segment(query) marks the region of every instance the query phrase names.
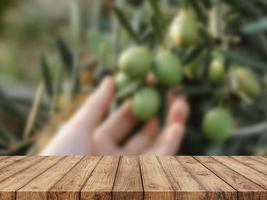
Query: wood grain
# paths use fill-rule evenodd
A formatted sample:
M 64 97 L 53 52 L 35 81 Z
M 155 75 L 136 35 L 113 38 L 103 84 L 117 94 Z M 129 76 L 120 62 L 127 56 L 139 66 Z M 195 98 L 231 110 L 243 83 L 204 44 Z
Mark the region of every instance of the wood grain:
M 158 160 L 156 157 L 151 157 L 141 156 L 140 159 L 140 166 L 143 180 L 144 194 L 144 199 L 163 200 L 175 199 L 175 192 L 171 184 L 168 179 L 168 177 L 165 173 Z
M 104 156 L 106 157 L 103 157 L 82 189 L 81 192 L 80 196 L 82 200 L 90 200 L 94 199 L 99 200 L 111 200 L 112 196 L 112 191 L 115 178 L 119 162 L 119 157 L 108 156 Z
M 112 195 L 112 199 L 115 200 L 121 200 L 125 199 L 132 200 L 142 200 L 143 198 L 143 192 L 142 179 L 139 166 L 138 158 L 134 156 L 126 156 L 122 157 L 119 165 L 116 177 L 114 184 Z
M 207 194 L 206 198 L 208 199 L 215 200 L 221 199 L 222 200 L 232 200 L 237 199 L 237 191 L 230 186 L 230 185 L 226 183 L 212 172 L 209 170 L 196 160 L 194 158 L 185 156 L 180 156 L 182 157 L 177 157 L 177 160 L 188 170 L 190 174 L 192 174 L 199 183 L 205 188 L 207 192 L 206 194 Z
M 60 160 L 60 157 L 45 157 L 37 160 L 39 161 L 34 163 L 36 164 L 27 167 L 25 170 L 21 171 L 13 176 L 11 176 L 7 179 L 1 182 L 0 187 L 0 199 L 3 200 L 14 200 L 16 191 L 22 187 L 33 179 L 37 176 L 42 173 L 53 165 Z M 18 163 L 16 166 L 19 167 Z
M 47 199 L 56 200 L 78 200 L 80 195 L 80 191 L 83 186 L 88 179 L 91 174 L 100 160 L 102 158 L 100 157 L 92 157 L 86 156 L 74 167 L 58 182 L 50 189 L 49 194 L 49 198 Z
M 0 156 L 0 161 L 4 160 L 5 159 L 9 158 L 9 156 Z
M 11 157 L 0 157 L 0 169 L 1 169 L 10 165 L 16 162 L 25 158 L 25 156 L 15 156 Z
M 240 174 L 244 176 L 265 189 L 267 189 L 267 176 L 241 163 L 230 157 L 225 156 L 221 156 L 217 157 L 218 156 L 213 156 L 213 158 L 214 158 Z
M 42 159 L 44 159 L 41 157 L 27 157 L 27 158 L 20 160 L 17 162 L 13 162 L 13 158 L 10 159 L 12 160 L 10 164 L 12 164 L 5 167 L 0 170 L 0 182 L 3 181 L 12 175 L 13 175 L 25 169 Z
M 262 156 L 251 156 L 248 158 L 259 161 L 259 162 L 263 162 L 262 163 L 267 165 L 267 158 Z
M 124 156 L 120 157 L 112 156 L 74 156 L 54 157 L 26 156 L 22 157 L 18 156 L 12 157 L 0 157 L 0 200 L 49 200 L 136 200 L 202 200 L 267 200 L 267 158 L 260 156 L 209 156 L 205 157 L 201 156 L 182 156 L 178 157 L 168 156 L 162 157 L 148 156 Z
M 171 184 L 175 191 L 175 199 L 184 200 L 205 199 L 206 195 L 206 192 L 202 185 L 198 183 L 190 173 L 174 158 L 176 157 L 169 156 L 165 156 L 163 157 L 159 157 L 158 159 L 171 183 Z
M 49 189 L 59 181 L 72 167 L 80 161 L 82 157 L 80 156 L 68 156 L 70 157 L 56 158 L 58 162 L 43 173 L 17 191 L 17 200 L 46 200 L 47 198 Z
M 238 191 L 239 200 L 245 200 L 254 199 L 263 200 L 267 199 L 267 191 L 261 187 L 246 178 L 218 161 L 211 157 L 203 157 L 197 156 L 196 159 L 198 160 L 211 171 L 217 175 L 219 177 L 229 184 L 235 189 Z
M 236 157 L 231 157 L 246 165 L 266 175 L 267 175 L 267 165 L 262 163 L 263 162 L 260 162 L 256 160 L 250 159 L 250 157 L 240 156 L 234 156 Z

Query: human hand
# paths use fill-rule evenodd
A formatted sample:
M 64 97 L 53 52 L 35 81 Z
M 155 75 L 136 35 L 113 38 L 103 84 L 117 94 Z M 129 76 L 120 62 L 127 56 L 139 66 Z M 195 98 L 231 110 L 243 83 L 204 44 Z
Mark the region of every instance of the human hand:
M 72 118 L 63 127 L 56 135 L 48 145 L 41 153 L 41 155 L 125 155 L 137 155 L 141 154 L 146 155 L 170 155 L 175 154 L 181 143 L 185 130 L 185 125 L 189 112 L 189 108 L 184 97 L 182 97 L 170 100 L 170 104 L 165 126 L 160 130 L 158 119 L 155 117 L 148 121 L 141 130 L 140 130 L 126 141 L 123 146 L 118 145 L 131 133 L 131 130 L 138 124 L 138 120 L 132 114 L 130 101 L 125 102 L 120 108 L 109 116 L 103 121 L 111 105 L 115 92 L 115 86 L 112 78 L 107 77 L 96 91 L 86 100 L 84 104 Z

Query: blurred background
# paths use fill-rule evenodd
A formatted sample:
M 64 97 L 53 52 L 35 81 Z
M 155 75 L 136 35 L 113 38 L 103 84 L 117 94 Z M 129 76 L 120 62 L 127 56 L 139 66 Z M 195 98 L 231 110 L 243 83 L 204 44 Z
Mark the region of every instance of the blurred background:
M 135 43 L 148 47 L 152 52 L 165 46 L 172 50 L 182 63 L 183 69 L 183 83 L 175 88 L 174 94 L 186 94 L 191 107 L 191 114 L 188 124 L 188 131 L 180 153 L 186 155 L 231 155 L 235 154 L 246 155 L 267 155 L 267 13 L 267 2 L 263 0 L 246 1 L 242 0 L 155 0 L 19 0 L 1 0 L 0 5 L 0 155 L 34 154 L 40 150 L 79 106 L 86 96 L 90 94 L 106 74 L 115 74 L 118 57 L 125 48 Z M 233 119 L 233 127 L 226 133 L 216 133 L 212 136 L 206 134 L 203 125 L 207 113 L 219 105 L 224 105 Z M 134 83 L 120 91 L 113 107 L 114 109 L 126 98 L 132 95 L 141 85 Z M 174 28 L 192 38 L 183 38 L 191 42 L 171 41 L 168 37 Z M 166 92 L 160 85 L 157 89 L 161 95 L 162 103 L 159 115 L 164 120 L 165 112 L 164 100 Z M 216 131 L 216 122 L 206 125 Z M 218 117 L 222 121 L 226 120 L 223 115 Z M 226 135 L 223 139 L 220 134 Z

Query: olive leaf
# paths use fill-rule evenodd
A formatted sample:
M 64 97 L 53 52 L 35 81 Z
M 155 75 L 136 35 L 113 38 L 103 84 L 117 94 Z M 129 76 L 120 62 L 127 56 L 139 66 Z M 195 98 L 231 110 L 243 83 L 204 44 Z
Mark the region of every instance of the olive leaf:
M 60 54 L 61 58 L 62 61 L 66 70 L 69 74 L 72 73 L 73 60 L 73 56 L 70 49 L 67 46 L 64 40 L 60 37 L 58 37 L 56 41 L 57 46 Z
M 235 11 L 236 12 L 240 13 L 246 18 L 250 17 L 251 18 L 257 18 L 263 16 L 263 12 L 262 14 L 259 9 L 255 7 L 252 1 L 248 1 L 236 0 L 235 1 L 229 0 L 222 0 L 230 6 L 231 9 L 232 7 Z
M 131 37 L 136 43 L 140 43 L 140 39 L 139 38 L 135 32 L 135 31 L 132 27 L 129 22 L 126 18 L 122 11 L 117 6 L 113 6 L 113 11 L 120 23 L 128 33 Z
M 99 60 L 103 61 L 102 62 L 102 63 L 107 64 L 112 62 L 112 57 L 113 55 L 112 50 L 113 52 L 112 44 L 111 40 L 107 36 L 100 32 L 95 30 L 91 30 L 93 31 L 89 31 L 87 35 L 87 39 L 89 44 L 90 49 L 92 50 L 94 54 L 98 56 Z
M 234 62 L 240 64 L 244 65 L 244 67 L 253 67 L 258 70 L 264 71 L 266 70 L 267 62 L 267 61 L 260 61 L 252 59 L 250 56 L 243 55 L 239 52 L 237 52 L 230 50 L 219 50 L 225 57 Z
M 142 84 L 142 81 L 135 81 L 133 82 L 126 87 L 122 89 L 122 90 L 117 93 L 116 98 L 116 99 L 120 100 L 125 98 L 131 95 L 136 91 L 139 89 Z
M 196 44 L 198 45 L 193 45 L 195 46 L 191 47 L 187 50 L 186 51 L 182 57 L 181 60 L 182 64 L 184 64 L 184 65 L 195 59 L 204 49 L 206 47 L 202 44 Z
M 40 58 L 40 63 L 42 75 L 45 86 L 46 92 L 50 98 L 51 97 L 53 96 L 53 88 L 52 84 L 53 82 L 47 60 L 44 54 L 42 54 Z
M 263 19 L 258 20 L 254 22 L 246 24 L 241 27 L 241 32 L 243 32 L 245 34 L 252 34 L 262 32 L 266 32 L 267 30 L 267 18 L 263 18 Z
M 159 2 L 158 0 L 148 0 L 149 3 L 155 14 L 155 16 L 157 16 L 161 21 L 163 18 L 163 17 L 162 13 L 160 9 Z
M 198 18 L 199 18 L 202 23 L 207 24 L 208 20 L 208 19 L 204 12 L 203 11 L 202 7 L 201 9 L 199 2 L 201 1 L 190 0 L 190 3 L 195 11 L 195 14 L 196 12 Z
M 17 117 L 22 120 L 25 120 L 27 116 L 27 114 L 26 113 L 22 111 L 20 107 L 17 107 L 19 106 L 7 96 L 1 88 L 0 89 L 0 108 L 7 112 L 13 113 Z

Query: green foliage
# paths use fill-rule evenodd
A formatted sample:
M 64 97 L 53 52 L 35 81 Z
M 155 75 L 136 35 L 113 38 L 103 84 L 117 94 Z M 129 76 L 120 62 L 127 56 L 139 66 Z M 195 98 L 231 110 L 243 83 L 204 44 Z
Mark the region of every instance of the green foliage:
M 258 80 L 252 78 L 256 86 L 261 88 L 263 76 L 266 72 L 267 61 L 266 59 L 267 51 L 266 22 L 264 14 L 267 12 L 267 5 L 260 0 L 252 1 L 227 1 L 229 0 L 215 1 L 206 0 L 200 1 L 183 1 L 178 3 L 177 12 L 181 9 L 181 7 L 192 10 L 198 21 L 200 39 L 195 41 L 192 45 L 186 47 L 179 44 L 171 48 L 166 43 L 166 39 L 171 21 L 167 18 L 167 14 L 163 12 L 163 6 L 177 6 L 175 4 L 158 1 L 147 0 L 139 9 L 145 8 L 143 14 L 141 11 L 138 21 L 134 23 L 142 27 L 142 31 L 137 35 L 142 39 L 137 38 L 136 34 L 137 29 L 132 26 L 128 21 L 130 16 L 125 17 L 121 12 L 118 16 L 118 9 L 115 12 L 121 25 L 129 35 L 133 41 L 148 47 L 154 52 L 163 47 L 173 51 L 182 62 L 184 69 L 188 66 L 192 66 L 189 73 L 197 74 L 194 79 L 184 76 L 182 84 L 177 86 L 173 94 L 176 95 L 187 94 L 191 107 L 191 116 L 189 120 L 187 133 L 183 148 L 183 153 L 188 154 L 246 154 L 257 153 L 259 149 L 263 149 L 263 153 L 267 151 L 267 141 L 261 142 L 260 148 L 258 145 L 263 136 L 266 132 L 266 126 L 261 126 L 261 123 L 265 124 L 267 113 L 266 105 L 259 105 L 259 102 L 266 101 L 267 95 L 263 92 L 259 92 L 249 100 L 240 95 L 240 82 L 234 68 L 241 65 L 244 68 L 250 69 L 252 74 L 247 74 L 243 83 L 250 80 L 247 80 L 256 72 Z M 223 126 L 221 122 L 215 122 L 210 125 L 205 126 L 206 131 L 212 129 L 209 133 L 209 137 L 203 133 L 201 124 L 204 119 L 205 114 L 210 110 L 221 105 L 227 107 L 233 116 L 234 126 L 230 131 L 229 125 L 223 135 L 229 135 L 229 137 L 223 137 L 220 133 L 216 136 L 216 126 Z M 219 69 L 211 69 L 214 64 L 214 52 L 223 60 Z M 213 136 L 220 137 L 222 144 L 212 144 L 210 140 Z M 166 112 L 166 107 L 162 101 L 161 106 L 160 117 L 162 118 Z M 159 87 L 160 94 L 164 98 L 166 90 Z M 215 29 L 210 29 L 209 25 L 211 22 L 216 24 Z M 143 40 L 142 34 L 146 35 Z M 250 129 L 249 126 L 257 128 Z M 150 20 L 146 20 L 149 15 Z M 213 16 L 208 15 L 212 12 Z
M 171 95 L 186 95 L 191 107 L 191 113 L 187 126 L 187 132 L 182 149 L 182 154 L 190 155 L 201 154 L 255 154 L 267 152 L 266 122 L 267 114 L 267 92 L 266 88 L 267 50 L 266 21 L 267 5 L 264 0 L 246 1 L 237 0 L 233 1 L 229 0 L 181 0 L 177 1 L 169 0 L 145 0 L 133 5 L 130 1 L 121 1 L 113 6 L 113 15 L 109 18 L 102 19 L 94 22 L 94 27 L 84 33 L 87 27 L 82 27 L 78 5 L 74 4 L 71 6 L 70 21 L 72 37 L 71 42 L 59 36 L 56 43 L 61 61 L 54 69 L 44 56 L 40 59 L 43 82 L 49 99 L 48 107 L 40 106 L 39 114 L 45 110 L 46 117 L 51 111 L 57 112 L 57 99 L 58 95 L 74 96 L 82 90 L 79 80 L 79 74 L 86 67 L 93 75 L 92 87 L 96 87 L 103 77 L 107 74 L 115 74 L 120 73 L 118 67 L 118 53 L 124 52 L 129 46 L 138 45 L 148 48 L 153 58 L 158 51 L 165 50 L 170 51 L 177 59 L 181 61 L 182 75 L 172 89 Z M 183 9 L 190 10 L 195 18 L 198 28 L 195 36 L 199 38 L 187 45 L 179 45 L 168 41 L 168 36 L 171 24 L 176 15 Z M 9 137 L 9 129 L 1 126 L 0 122 L 0 153 L 24 153 L 32 144 L 35 139 L 33 134 L 22 140 L 20 134 Z M 147 84 L 146 77 L 139 77 L 126 83 L 117 93 L 114 102 L 115 108 L 121 104 L 125 99 L 134 97 Z M 245 99 L 240 92 L 240 81 L 235 69 L 238 65 L 250 70 L 252 74 L 247 74 L 242 82 L 248 83 L 246 78 L 253 74 L 253 79 L 262 91 Z M 21 127 L 27 120 L 27 116 L 21 110 L 22 100 L 10 105 L 10 100 L 7 96 L 0 92 L 0 114 L 10 112 L 14 113 L 22 120 Z M 157 112 L 163 125 L 168 110 L 166 86 L 156 83 L 153 87 L 158 95 L 160 104 L 157 109 L 153 108 L 151 112 L 153 115 Z M 219 122 L 223 116 L 229 117 L 224 112 L 215 117 L 219 120 L 205 126 L 206 135 L 202 125 L 209 111 L 219 107 L 225 107 L 232 117 L 233 125 L 230 131 L 229 119 L 225 123 Z M 81 64 L 79 60 L 81 55 L 80 51 L 79 40 L 83 41 L 83 34 L 86 35 L 88 47 L 94 55 L 91 60 Z M 211 72 L 215 54 L 223 59 L 222 66 L 219 71 Z M 99 25 L 104 19 L 108 29 L 102 30 Z M 136 62 L 143 59 L 143 55 L 137 55 L 132 60 Z M 63 82 L 71 85 L 70 91 L 65 91 Z M 211 141 L 218 136 L 220 144 Z M 34 127 L 38 127 L 39 118 L 37 118 Z M 223 133 L 216 132 L 218 126 Z M 5 141 L 9 141 L 9 145 L 5 146 Z M 138 109 L 138 115 L 143 113 Z M 152 66 L 149 73 L 153 73 Z M 210 121 L 216 120 L 212 116 Z M 144 120 L 152 116 L 148 115 Z
M 109 37 L 98 31 L 92 31 L 89 31 L 87 35 L 87 39 L 89 44 L 89 47 L 98 58 L 98 59 L 102 61 L 102 63 L 109 64 L 112 62 L 112 43 Z
M 5 12 L 10 6 L 11 5 L 14 3 L 14 0 L 2 0 L 0 4 L 0 30 L 1 30 L 3 25 L 2 22 L 2 18 Z

